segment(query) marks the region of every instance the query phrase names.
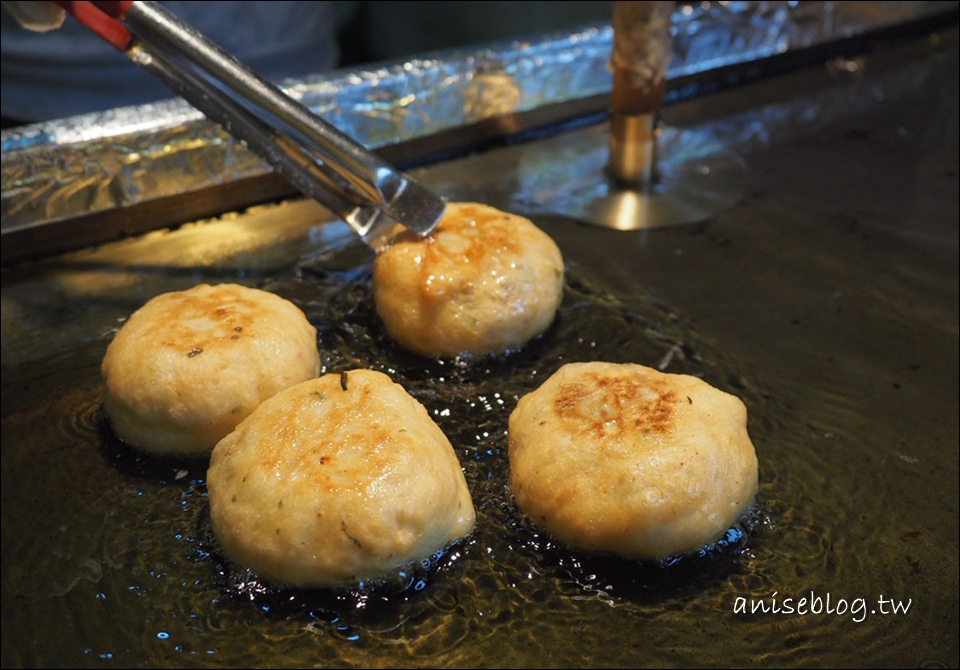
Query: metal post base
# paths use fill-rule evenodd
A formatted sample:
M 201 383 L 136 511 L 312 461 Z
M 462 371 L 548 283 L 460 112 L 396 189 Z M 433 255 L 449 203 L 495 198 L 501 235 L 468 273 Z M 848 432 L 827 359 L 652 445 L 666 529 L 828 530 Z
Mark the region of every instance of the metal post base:
M 736 154 L 714 143 L 704 146 L 689 145 L 681 141 L 659 143 L 656 152 L 657 160 L 651 178 L 637 184 L 629 184 L 600 171 L 593 185 L 580 184 L 564 198 L 564 213 L 573 218 L 593 225 L 620 230 L 636 230 L 697 223 L 711 218 L 741 200 L 747 181 L 746 163 Z

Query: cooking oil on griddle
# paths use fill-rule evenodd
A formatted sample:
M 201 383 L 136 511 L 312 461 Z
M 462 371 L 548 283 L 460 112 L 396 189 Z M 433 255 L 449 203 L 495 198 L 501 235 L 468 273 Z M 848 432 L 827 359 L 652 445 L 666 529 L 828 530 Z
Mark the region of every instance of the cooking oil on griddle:
M 373 307 L 370 262 L 339 268 L 310 267 L 288 277 L 271 278 L 260 286 L 295 302 L 317 328 L 324 374 L 368 367 L 385 373 L 420 401 L 450 440 L 463 466 L 477 511 L 477 524 L 473 535 L 385 579 L 342 589 L 290 590 L 263 583 L 248 571 L 231 565 L 219 555 L 206 517 L 198 518 L 197 535 L 212 564 L 216 583 L 226 598 L 250 603 L 275 616 L 296 616 L 347 641 L 374 638 L 423 640 L 431 646 L 462 634 L 474 611 L 486 613 L 472 623 L 476 626 L 492 613 L 508 620 L 511 609 L 531 599 L 547 598 L 544 589 L 561 591 L 573 603 L 597 599 L 614 606 L 627 603 L 654 607 L 712 586 L 737 567 L 737 558 L 763 517 L 757 508 L 716 542 L 695 552 L 659 561 L 640 561 L 568 551 L 527 521 L 513 503 L 508 485 L 507 422 L 519 398 L 535 389 L 565 363 L 584 361 L 631 362 L 702 377 L 721 387 L 733 380 L 738 394 L 755 393 L 690 331 L 668 308 L 651 303 L 648 314 L 626 309 L 617 299 L 568 270 L 564 299 L 553 324 L 544 335 L 505 355 L 426 359 L 403 349 L 389 338 Z M 449 628 L 436 627 L 436 621 L 447 621 Z M 475 600 L 475 607 L 466 607 L 464 601 Z M 570 617 L 580 617 L 574 604 Z M 410 629 L 428 625 L 432 631 Z

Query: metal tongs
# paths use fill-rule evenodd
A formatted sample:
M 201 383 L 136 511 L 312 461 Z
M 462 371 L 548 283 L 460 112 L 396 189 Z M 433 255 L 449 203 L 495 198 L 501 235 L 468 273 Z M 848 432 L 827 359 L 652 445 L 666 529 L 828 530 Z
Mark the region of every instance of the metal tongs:
M 431 233 L 444 213 L 445 203 L 441 197 L 387 163 L 313 113 L 157 3 L 145 1 L 127 2 L 57 2 L 70 14 L 137 63 L 161 78 L 169 87 L 260 156 L 303 193 L 319 201 L 347 222 L 375 252 L 387 244 L 397 221 L 421 236 Z

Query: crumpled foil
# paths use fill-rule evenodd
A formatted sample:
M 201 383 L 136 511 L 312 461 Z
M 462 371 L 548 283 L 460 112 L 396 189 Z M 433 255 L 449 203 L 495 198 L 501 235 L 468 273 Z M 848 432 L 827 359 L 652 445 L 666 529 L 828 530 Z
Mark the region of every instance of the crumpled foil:
M 201 190 L 271 171 L 269 166 L 179 98 L 151 104 L 117 109 L 7 130 L 2 133 L 2 233 Z M 474 51 L 453 50 L 371 68 L 337 72 L 283 83 L 283 87 L 319 115 L 367 147 L 377 149 L 440 133 L 503 115 L 609 94 L 611 88 L 610 59 L 613 37 L 610 25 L 591 25 L 570 33 L 546 35 L 532 40 L 502 42 Z M 678 4 L 672 19 L 672 50 L 668 80 L 837 40 L 872 30 L 955 10 L 952 2 L 704 2 Z

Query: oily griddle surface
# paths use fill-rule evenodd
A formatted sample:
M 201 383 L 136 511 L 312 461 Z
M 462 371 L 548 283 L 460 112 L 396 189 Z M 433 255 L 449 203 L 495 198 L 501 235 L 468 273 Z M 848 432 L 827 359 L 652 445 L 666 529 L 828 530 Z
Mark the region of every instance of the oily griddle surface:
M 737 665 L 776 666 L 957 666 L 958 375 L 957 88 L 955 50 L 920 62 L 924 77 L 909 96 L 877 98 L 871 106 L 774 143 L 748 146 L 750 182 L 741 203 L 700 225 L 627 233 L 590 228 L 548 209 L 539 180 L 524 181 L 554 147 L 580 140 L 572 135 L 498 149 L 424 170 L 423 179 L 453 199 L 473 199 L 527 214 L 557 240 L 567 263 L 568 283 L 558 320 L 543 338 L 504 358 L 425 362 L 398 349 L 386 338 L 369 303 L 369 254 L 312 202 L 288 202 L 4 271 L 2 308 L 2 663 L 5 667 L 310 666 L 448 667 Z M 102 416 L 99 363 L 120 321 L 153 295 L 203 282 L 236 281 L 272 290 L 298 303 L 317 327 L 326 371 L 370 366 L 388 372 L 422 402 L 452 439 L 479 511 L 476 534 L 389 583 L 342 591 L 274 590 L 222 561 L 206 520 L 205 462 L 171 462 L 144 457 L 114 440 Z M 507 491 L 506 419 L 519 398 L 566 361 L 630 361 L 696 375 L 744 399 L 760 463 L 760 489 L 755 512 L 711 550 L 662 565 L 584 556 L 556 547 L 517 514 Z M 872 75 L 844 83 L 852 97 L 885 85 Z M 771 82 L 785 96 L 796 94 L 791 83 Z

